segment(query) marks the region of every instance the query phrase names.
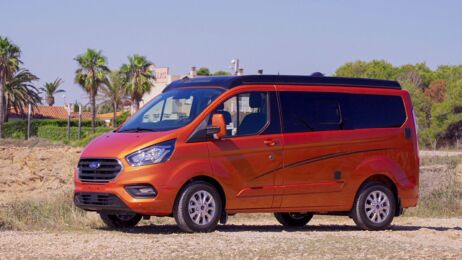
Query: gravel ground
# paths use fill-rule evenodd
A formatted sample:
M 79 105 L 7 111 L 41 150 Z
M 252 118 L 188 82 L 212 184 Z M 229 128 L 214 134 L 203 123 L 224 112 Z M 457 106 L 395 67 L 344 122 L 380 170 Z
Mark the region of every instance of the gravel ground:
M 462 259 L 462 215 L 457 218 L 424 218 L 402 217 L 396 218 L 390 231 L 370 232 L 357 230 L 352 220 L 346 217 L 337 217 L 315 216 L 309 226 L 301 229 L 284 229 L 269 214 L 243 214 L 232 217 L 227 225 L 219 226 L 216 232 L 205 234 L 184 234 L 176 227 L 172 219 L 157 219 L 142 222 L 139 227 L 123 230 L 111 230 L 86 226 L 78 230 L 62 227 L 63 231 L 54 231 L 52 227 L 44 231 L 0 231 L 0 259 L 16 259 L 21 258 L 32 259 L 89 259 L 112 258 L 118 259 L 189 258 L 305 258 L 415 258 Z M 22 143 L 11 143 L 0 142 L 0 204 L 17 200 L 18 194 L 22 198 L 45 198 L 54 194 L 60 194 L 72 188 L 72 170 L 78 159 L 80 149 L 33 141 Z M 447 179 L 447 165 L 437 160 L 433 164 L 422 167 L 421 175 L 422 187 L 422 194 L 428 193 L 444 184 L 441 180 Z M 436 157 L 459 156 L 461 152 L 421 151 L 421 157 Z M 96 226 L 100 226 L 99 222 L 95 220 Z M 64 160 L 52 160 L 60 157 Z M 46 164 L 42 162 L 54 162 Z M 164 223 L 159 225 L 153 223 Z
M 433 150 L 421 150 L 418 154 L 422 157 L 436 157 L 434 156 L 441 157 L 458 156 L 462 156 L 462 152 L 456 151 L 451 151 Z
M 202 258 L 206 257 L 219 258 L 377 258 L 435 258 L 462 259 L 462 218 L 436 219 L 402 217 L 395 219 L 394 224 L 389 231 L 371 232 L 357 230 L 351 220 L 346 217 L 337 217 L 315 216 L 310 226 L 300 229 L 284 229 L 267 215 L 254 215 L 250 217 L 243 215 L 230 218 L 229 224 L 220 227 L 214 233 L 200 234 L 185 234 L 180 232 L 170 219 L 165 225 L 155 225 L 145 222 L 138 227 L 125 230 L 92 229 L 73 231 L 0 231 L 0 259 L 31 258 L 47 259 L 54 258 L 78 259 L 111 258 L 150 259 L 159 258 Z

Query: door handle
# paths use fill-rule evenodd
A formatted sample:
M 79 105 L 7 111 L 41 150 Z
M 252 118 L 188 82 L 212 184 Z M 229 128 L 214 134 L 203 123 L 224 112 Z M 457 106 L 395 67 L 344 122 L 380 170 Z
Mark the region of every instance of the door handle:
M 268 139 L 264 141 L 264 144 L 271 147 L 276 145 L 277 143 L 277 142 L 271 139 Z

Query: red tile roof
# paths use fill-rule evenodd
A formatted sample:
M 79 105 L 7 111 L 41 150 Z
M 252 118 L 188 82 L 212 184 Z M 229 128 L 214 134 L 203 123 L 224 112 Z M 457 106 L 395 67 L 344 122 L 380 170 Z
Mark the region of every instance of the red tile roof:
M 34 108 L 32 114 L 32 118 L 37 119 L 67 119 L 68 115 L 67 108 L 63 106 L 39 106 Z M 27 109 L 25 109 L 25 114 L 21 114 L 19 111 L 17 112 L 11 108 L 9 111 L 9 118 L 27 118 Z M 82 120 L 91 120 L 91 112 L 82 112 Z M 78 118 L 78 112 L 71 112 L 71 118 Z

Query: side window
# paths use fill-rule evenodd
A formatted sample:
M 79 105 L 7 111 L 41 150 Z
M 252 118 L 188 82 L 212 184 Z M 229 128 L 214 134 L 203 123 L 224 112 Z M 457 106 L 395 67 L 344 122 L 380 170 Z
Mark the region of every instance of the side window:
M 373 95 L 363 94 L 329 93 L 309 92 L 282 92 L 280 93 L 283 116 L 284 133 L 335 130 L 345 130 L 375 128 L 389 128 L 400 127 L 406 119 L 406 114 L 403 101 L 400 96 Z
M 225 121 L 227 132 L 227 137 L 253 135 L 260 133 L 267 125 L 269 122 L 268 92 L 249 92 L 247 93 L 241 93 L 230 98 L 221 105 L 218 106 L 214 113 L 218 113 L 223 114 Z
M 314 131 L 337 130 L 343 129 L 343 121 L 341 109 L 341 103 L 343 103 L 344 98 L 342 94 L 332 93 L 299 92 L 280 92 L 284 123 L 284 132 L 307 132 Z
M 317 130 L 337 130 L 341 129 L 342 123 L 342 117 L 340 108 L 340 104 L 335 100 L 317 100 L 313 102 L 315 102 L 316 110 L 315 112 L 316 118 L 315 122 Z
M 350 95 L 350 109 L 351 125 L 353 129 L 370 128 L 389 128 L 400 127 L 404 122 L 406 118 L 406 114 L 402 98 L 398 96 L 372 95 L 360 94 Z

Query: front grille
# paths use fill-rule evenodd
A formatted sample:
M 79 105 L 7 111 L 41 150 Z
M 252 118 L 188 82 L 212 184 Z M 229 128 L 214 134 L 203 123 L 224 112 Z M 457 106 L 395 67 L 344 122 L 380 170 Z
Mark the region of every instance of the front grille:
M 118 160 L 114 159 L 81 159 L 78 164 L 78 176 L 81 181 L 88 182 L 107 182 L 114 179 L 118 175 L 122 169 L 122 165 Z M 90 167 L 95 165 L 99 167 Z
M 106 209 L 115 210 L 124 210 L 128 209 L 124 202 L 114 194 L 106 193 L 82 192 L 78 192 L 80 193 L 75 193 L 74 201 L 77 206 L 84 209 L 89 210 L 102 210 Z

